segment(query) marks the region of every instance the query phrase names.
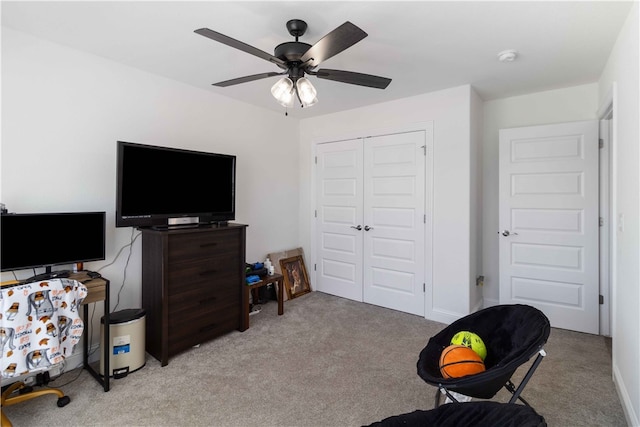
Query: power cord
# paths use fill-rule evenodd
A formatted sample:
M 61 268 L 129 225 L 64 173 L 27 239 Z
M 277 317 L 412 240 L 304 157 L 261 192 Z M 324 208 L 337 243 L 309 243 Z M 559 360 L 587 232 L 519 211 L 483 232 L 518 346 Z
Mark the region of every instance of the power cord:
M 133 227 L 132 229 L 131 236 L 131 240 L 129 246 L 129 254 L 128 254 L 123 273 L 123 279 L 122 284 L 118 292 L 116 304 L 114 308 L 115 312 L 120 302 L 120 295 L 125 286 L 126 279 L 127 273 L 127 268 L 129 264 L 132 253 L 133 244 L 137 238 L 142 234 L 140 233 L 134 237 L 133 231 Z
M 120 302 L 120 297 L 121 293 L 125 286 L 126 282 L 126 277 L 127 269 L 132 253 L 132 247 L 136 240 L 140 237 L 142 233 L 138 233 L 138 234 L 134 236 L 134 228 L 131 228 L 131 234 L 130 243 L 121 247 L 117 254 L 112 262 L 101 267 L 96 271 L 99 272 L 105 268 L 110 266 L 114 264 L 117 260 L 122 252 L 125 248 L 129 247 L 129 252 L 126 263 L 124 269 L 123 276 L 123 280 L 118 292 L 117 297 L 116 304 L 113 311 L 117 311 L 116 310 Z
M 72 379 L 65 383 L 58 385 L 59 384 L 54 384 L 52 385 L 56 388 L 61 388 L 66 386 L 72 383 L 78 379 L 84 370 L 83 367 L 80 367 L 75 369 L 79 372 Z M 52 384 L 56 381 L 61 379 L 64 375 L 69 373 L 73 371 L 68 371 L 70 372 L 64 372 L 56 378 L 50 381 Z

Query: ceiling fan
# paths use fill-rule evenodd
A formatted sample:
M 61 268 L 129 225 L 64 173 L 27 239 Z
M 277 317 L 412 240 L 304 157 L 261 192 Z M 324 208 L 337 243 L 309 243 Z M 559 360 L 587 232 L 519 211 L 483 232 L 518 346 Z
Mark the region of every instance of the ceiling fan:
M 273 55 L 242 42 L 207 28 L 195 29 L 196 33 L 211 39 L 273 63 L 284 71 L 280 72 L 269 72 L 251 75 L 223 81 L 213 84 L 214 86 L 225 87 L 275 76 L 284 75 L 271 89 L 273 95 L 282 106 L 292 107 L 296 98 L 304 108 L 317 104 L 316 90 L 307 78 L 305 74 L 328 80 L 380 89 L 384 89 L 390 84 L 391 79 L 378 76 L 341 70 L 325 69 L 316 69 L 320 63 L 334 56 L 355 44 L 366 37 L 367 33 L 352 23 L 347 21 L 326 35 L 313 45 L 298 41 L 308 28 L 306 22 L 298 19 L 288 20 L 286 24 L 289 33 L 295 37 L 295 41 L 282 43 L 275 47 Z

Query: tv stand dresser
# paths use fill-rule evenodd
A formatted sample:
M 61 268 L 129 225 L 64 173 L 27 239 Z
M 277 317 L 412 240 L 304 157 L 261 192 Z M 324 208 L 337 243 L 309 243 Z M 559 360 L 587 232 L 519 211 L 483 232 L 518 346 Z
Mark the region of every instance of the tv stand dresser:
M 166 230 L 142 229 L 142 305 L 146 312 L 146 351 L 161 362 L 162 367 L 167 365 L 170 357 L 193 346 L 210 340 L 235 329 L 242 330 L 247 329 L 242 315 L 246 240 L 246 225 L 230 223 L 226 226 L 216 227 L 178 228 Z

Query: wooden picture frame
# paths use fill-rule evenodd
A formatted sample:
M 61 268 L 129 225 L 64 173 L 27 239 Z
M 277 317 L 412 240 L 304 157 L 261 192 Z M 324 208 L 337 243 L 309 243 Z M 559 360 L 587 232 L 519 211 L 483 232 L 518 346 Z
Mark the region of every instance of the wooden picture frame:
M 295 298 L 311 291 L 309 279 L 302 255 L 298 255 L 288 258 L 280 259 L 280 265 L 282 273 L 284 277 L 284 286 L 289 300 L 290 299 Z
M 282 274 L 284 277 L 284 274 L 281 268 L 280 260 L 283 259 L 293 257 L 298 255 L 302 256 L 304 261 L 304 252 L 302 247 L 296 248 L 278 252 L 272 252 L 267 255 L 270 259 L 274 267 L 275 273 Z M 289 298 L 287 293 L 282 289 L 284 301 L 287 301 Z M 278 293 L 280 290 L 278 287 Z M 281 285 L 284 287 L 284 284 Z

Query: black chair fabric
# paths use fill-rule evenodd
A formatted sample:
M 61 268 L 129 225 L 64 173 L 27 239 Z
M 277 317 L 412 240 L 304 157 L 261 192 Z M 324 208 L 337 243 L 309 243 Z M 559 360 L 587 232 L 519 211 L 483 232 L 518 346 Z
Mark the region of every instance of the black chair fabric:
M 431 410 L 418 410 L 410 413 L 389 417 L 381 421 L 373 423 L 368 427 L 425 427 L 429 426 L 446 427 L 462 427 L 466 426 L 481 427 L 485 426 L 516 427 L 543 427 L 547 425 L 543 417 L 536 413 L 531 407 L 517 404 L 483 401 L 478 402 L 456 403 L 445 404 Z
M 509 381 L 515 370 L 539 352 L 548 339 L 550 332 L 549 320 L 539 309 L 526 305 L 515 304 L 493 306 L 473 313 L 454 322 L 437 334 L 430 338 L 425 348 L 421 351 L 417 365 L 418 375 L 429 384 L 475 398 L 490 399 Z M 485 361 L 486 371 L 465 377 L 446 379 L 442 377 L 439 367 L 439 361 L 442 350 L 450 345 L 451 338 L 458 332 L 464 330 L 474 332 L 482 338 L 487 348 L 487 355 Z

